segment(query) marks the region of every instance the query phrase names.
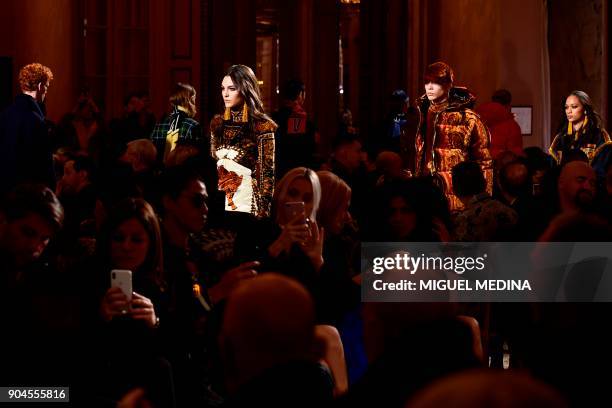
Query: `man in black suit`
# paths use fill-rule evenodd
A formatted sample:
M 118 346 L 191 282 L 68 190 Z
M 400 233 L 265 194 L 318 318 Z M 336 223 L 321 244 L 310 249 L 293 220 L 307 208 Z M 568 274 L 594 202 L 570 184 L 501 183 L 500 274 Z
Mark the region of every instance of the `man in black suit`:
M 34 63 L 25 66 L 20 70 L 19 79 L 21 94 L 17 95 L 13 104 L 0 114 L 0 193 L 5 193 L 18 184 L 29 182 L 41 183 L 53 189 L 55 184 L 51 146 L 45 122 L 44 107 L 43 103 L 53 74 L 49 68 L 38 63 Z

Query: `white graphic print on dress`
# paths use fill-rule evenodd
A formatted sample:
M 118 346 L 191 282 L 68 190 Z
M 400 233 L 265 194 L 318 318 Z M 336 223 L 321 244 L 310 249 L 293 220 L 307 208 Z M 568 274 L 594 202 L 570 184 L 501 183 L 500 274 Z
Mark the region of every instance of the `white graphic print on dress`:
M 233 160 L 239 155 L 237 151 L 232 149 L 222 148 L 217 151 L 216 155 L 218 159 L 217 166 L 219 177 L 219 188 L 226 192 L 225 197 L 225 211 L 235 211 L 251 213 L 253 201 L 252 173 L 251 169 L 241 165 Z M 231 188 L 228 192 L 227 183 L 224 187 L 221 167 L 223 167 L 225 171 L 231 173 L 226 177 L 230 177 L 235 180 L 242 179 L 238 182 L 229 184 L 236 184 L 237 188 Z

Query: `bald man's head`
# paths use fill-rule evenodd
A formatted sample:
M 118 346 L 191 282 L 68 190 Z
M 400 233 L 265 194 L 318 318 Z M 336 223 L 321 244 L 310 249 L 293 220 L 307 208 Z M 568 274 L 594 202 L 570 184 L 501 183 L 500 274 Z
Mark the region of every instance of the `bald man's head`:
M 529 178 L 529 172 L 526 164 L 517 161 L 506 164 L 502 167 L 499 174 L 499 183 L 503 192 L 515 198 L 528 192 Z
M 594 199 L 596 191 L 596 176 L 595 172 L 588 164 L 581 161 L 573 161 L 564 165 L 561 171 L 558 184 L 560 204 L 562 212 L 568 212 L 582 210 L 586 209 L 591 205 Z
M 220 344 L 228 377 L 228 388 L 234 388 L 248 381 L 271 367 L 295 361 L 316 360 L 314 336 L 315 320 L 315 312 L 313 300 L 305 288 L 295 280 L 276 274 L 271 273 L 262 275 L 244 282 L 230 294 L 225 311 L 220 339 Z
M 472 408 L 500 406 L 508 408 L 561 408 L 569 406 L 556 390 L 540 381 L 526 375 L 512 372 L 487 370 L 475 370 L 454 374 L 434 382 L 416 395 L 404 406 L 408 408 L 431 408 L 443 406 L 448 406 L 448 401 L 453 401 L 452 407 L 463 408 Z

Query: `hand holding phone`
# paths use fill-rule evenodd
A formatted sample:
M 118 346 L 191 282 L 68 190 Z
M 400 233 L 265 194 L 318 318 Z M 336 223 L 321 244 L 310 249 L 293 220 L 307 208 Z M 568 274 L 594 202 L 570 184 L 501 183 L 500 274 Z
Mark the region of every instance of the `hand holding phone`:
M 284 208 L 284 213 L 286 222 L 290 222 L 297 218 L 301 215 L 302 216 L 297 223 L 306 224 L 305 205 L 306 204 L 302 201 L 298 202 L 286 202 Z
M 288 251 L 293 244 L 303 244 L 310 236 L 310 225 L 305 213 L 304 202 L 286 202 L 283 208 L 286 223 L 280 226 L 282 230 L 280 236 L 272 245 L 269 251 L 275 254 Z
M 115 287 L 120 288 L 123 293 L 126 297 L 129 303 L 131 302 L 133 289 L 132 288 L 132 272 L 129 270 L 125 270 L 113 269 L 111 272 L 111 287 Z
M 111 282 L 111 286 L 106 293 L 102 302 L 100 311 L 103 319 L 106 321 L 111 321 L 116 315 L 125 315 L 130 311 L 130 307 L 132 300 L 132 282 L 131 271 L 125 270 L 112 270 L 110 274 Z

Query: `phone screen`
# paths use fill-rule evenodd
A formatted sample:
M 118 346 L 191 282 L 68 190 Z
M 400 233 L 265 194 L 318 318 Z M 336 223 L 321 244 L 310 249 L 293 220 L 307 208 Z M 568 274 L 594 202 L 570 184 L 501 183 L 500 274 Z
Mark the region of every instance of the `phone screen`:
M 132 295 L 132 274 L 130 270 L 125 270 L 113 269 L 111 272 L 111 287 L 119 287 L 123 292 L 130 302 L 131 301 Z
M 285 203 L 285 214 L 286 222 L 289 222 L 295 218 L 299 214 L 303 214 L 305 207 L 304 202 L 300 201 L 301 202 L 289 202 Z M 306 216 L 304 213 L 304 224 L 306 221 Z

